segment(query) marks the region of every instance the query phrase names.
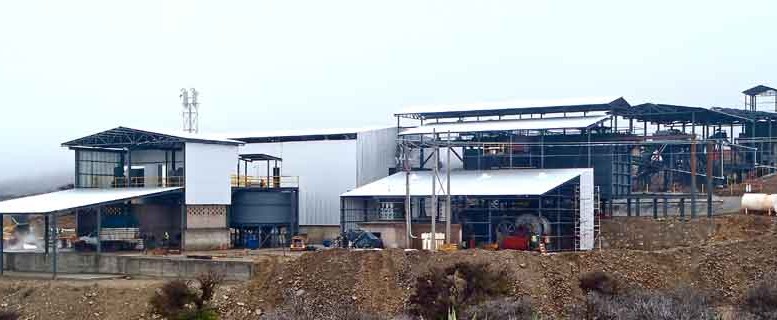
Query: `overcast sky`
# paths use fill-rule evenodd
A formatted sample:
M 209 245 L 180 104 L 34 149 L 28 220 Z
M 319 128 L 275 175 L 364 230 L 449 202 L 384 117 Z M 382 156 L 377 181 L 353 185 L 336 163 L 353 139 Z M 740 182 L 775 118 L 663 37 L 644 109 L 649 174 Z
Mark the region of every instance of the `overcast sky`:
M 0 167 L 0 180 L 72 170 L 72 155 L 58 145 L 64 141 L 118 125 L 180 130 L 179 88 L 196 87 L 201 93 L 201 131 L 213 133 L 273 129 L 352 127 L 394 123 L 391 114 L 406 105 L 610 95 L 623 96 L 631 103 L 654 102 L 702 106 L 742 107 L 741 91 L 756 84 L 777 85 L 777 5 L 775 1 L 503 1 L 319 1 L 24 1 L 0 2 Z

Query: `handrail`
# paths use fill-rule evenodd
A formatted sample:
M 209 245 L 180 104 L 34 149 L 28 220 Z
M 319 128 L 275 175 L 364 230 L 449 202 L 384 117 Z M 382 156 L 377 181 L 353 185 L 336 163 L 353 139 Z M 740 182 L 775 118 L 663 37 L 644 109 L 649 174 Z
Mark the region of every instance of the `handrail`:
M 257 176 L 231 175 L 231 185 L 234 187 L 269 188 L 295 188 L 299 186 L 299 176 Z
M 129 180 L 125 177 L 101 176 L 88 176 L 84 178 L 88 181 L 79 181 L 79 187 L 106 188 L 125 188 L 130 187 L 134 188 L 147 187 L 182 187 L 185 181 L 183 176 L 154 177 L 131 177 Z

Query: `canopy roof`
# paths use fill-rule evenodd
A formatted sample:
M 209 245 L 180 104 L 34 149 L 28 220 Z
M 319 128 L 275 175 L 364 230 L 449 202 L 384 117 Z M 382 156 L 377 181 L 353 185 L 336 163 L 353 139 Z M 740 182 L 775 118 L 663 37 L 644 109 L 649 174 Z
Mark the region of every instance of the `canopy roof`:
M 457 170 L 451 172 L 451 196 L 494 196 L 517 195 L 542 195 L 592 169 L 577 168 L 569 169 L 521 169 L 499 170 Z M 406 181 L 404 172 L 400 172 L 342 194 L 341 197 L 404 197 L 406 193 Z M 412 171 L 410 175 L 410 196 L 431 196 L 432 171 Z M 445 174 L 441 174 L 441 183 L 437 183 L 438 189 L 437 194 L 444 194 L 442 187 L 447 184 L 447 178 Z
M 628 108 L 622 109 L 612 112 L 616 115 L 654 123 L 667 124 L 693 123 L 701 125 L 710 125 L 740 123 L 744 121 L 751 121 L 748 117 L 741 114 L 732 114 L 721 112 L 720 109 L 709 109 L 705 108 L 664 104 L 647 103 Z
M 394 116 L 417 119 L 455 118 L 466 117 L 493 116 L 499 116 L 525 114 L 590 112 L 597 111 L 609 111 L 619 108 L 626 108 L 630 106 L 628 102 L 621 97 L 595 97 L 591 98 L 576 98 L 541 100 L 523 100 L 499 102 L 444 105 L 422 106 L 412 106 L 404 109 Z
M 449 132 L 454 133 L 480 132 L 497 131 L 530 130 L 565 129 L 578 129 L 587 128 L 609 118 L 608 114 L 603 116 L 566 117 L 544 118 L 509 120 L 500 120 L 446 123 L 429 124 L 407 129 L 399 133 L 399 135 L 430 134 L 434 132 L 441 134 Z
M 240 160 L 251 162 L 256 161 L 282 161 L 282 158 L 281 158 L 266 154 L 240 154 L 239 156 Z
M 752 88 L 746 90 L 742 92 L 744 94 L 750 96 L 758 95 L 770 91 L 777 92 L 777 89 L 762 85 L 759 85 Z
M 149 131 L 124 127 L 118 127 L 63 143 L 62 146 L 75 147 L 125 148 L 130 147 L 169 148 L 181 143 L 190 142 L 212 144 L 241 145 L 241 141 L 211 137 L 196 133 L 178 132 L 173 133 L 169 132 Z
M 13 199 L 0 202 L 0 213 L 5 214 L 42 214 L 53 213 L 85 208 L 100 205 L 105 205 L 142 197 L 158 196 L 164 194 L 180 192 L 182 187 L 168 187 L 166 188 L 108 188 L 104 189 L 88 188 L 79 188 Z

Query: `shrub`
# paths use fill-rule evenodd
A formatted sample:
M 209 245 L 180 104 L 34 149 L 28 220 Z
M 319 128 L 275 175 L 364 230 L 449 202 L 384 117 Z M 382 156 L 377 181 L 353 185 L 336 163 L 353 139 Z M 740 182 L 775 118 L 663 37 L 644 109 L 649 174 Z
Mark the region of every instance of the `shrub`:
M 150 303 L 153 312 L 157 314 L 170 319 L 177 318 L 186 311 L 187 305 L 193 302 L 195 299 L 196 294 L 191 289 L 188 282 L 181 280 L 173 280 L 165 283 L 151 298 Z
M 488 299 L 507 295 L 509 291 L 508 278 L 504 269 L 497 271 L 489 270 L 486 264 L 459 263 L 441 270 L 437 269 L 417 278 L 415 293 L 409 298 L 410 310 L 413 314 L 421 316 L 426 319 L 434 319 L 446 317 L 451 309 L 458 310 L 462 307 L 478 304 Z
M 465 309 L 461 314 L 460 319 L 464 320 L 469 319 L 474 320 L 478 319 L 487 320 L 529 320 L 538 318 L 529 298 L 499 298 L 501 299 L 489 300 L 477 305 L 471 306 Z
M 773 275 L 766 278 L 747 290 L 744 297 L 743 302 L 740 308 L 743 314 L 742 317 L 749 317 L 759 319 L 777 319 L 777 276 Z
M 207 307 L 207 303 L 211 300 L 216 289 L 223 280 L 223 275 L 212 271 L 197 276 L 198 290 L 194 289 L 189 281 L 177 280 L 168 281 L 160 288 L 155 293 L 150 300 L 151 311 L 168 319 L 193 320 L 214 320 L 218 319 L 218 315 L 216 311 L 211 308 Z
M 654 291 L 636 291 L 620 295 L 608 296 L 593 291 L 587 294 L 582 310 L 575 311 L 575 318 L 583 319 L 614 320 L 632 320 L 675 319 L 679 320 L 702 319 L 719 319 L 718 315 L 710 302 L 709 296 L 700 292 L 687 288 L 683 288 L 666 292 Z
M 595 271 L 591 272 L 585 273 L 579 277 L 579 286 L 583 291 L 586 294 L 593 292 L 605 295 L 614 295 L 618 293 L 619 287 L 617 281 L 607 273 L 600 271 Z

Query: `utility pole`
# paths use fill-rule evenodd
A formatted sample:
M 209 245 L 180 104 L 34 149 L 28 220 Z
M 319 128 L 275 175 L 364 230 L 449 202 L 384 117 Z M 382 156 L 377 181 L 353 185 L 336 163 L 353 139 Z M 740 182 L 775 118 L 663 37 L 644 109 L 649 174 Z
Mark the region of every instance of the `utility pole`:
M 447 155 L 446 170 L 446 210 L 445 243 L 451 244 L 451 221 L 452 217 L 451 194 L 451 143 L 450 130 L 447 135 L 448 139 Z
M 430 250 L 436 251 L 436 218 L 438 211 L 438 198 L 436 192 L 438 174 L 439 168 L 439 152 L 437 144 L 437 137 L 436 132 L 433 132 L 433 144 L 434 162 L 432 176 L 431 211 L 431 239 Z
M 405 172 L 405 212 L 406 234 L 406 248 L 410 249 L 412 246 L 411 240 L 412 235 L 411 226 L 411 217 L 412 213 L 411 209 L 410 186 L 410 167 L 408 147 L 406 141 L 403 141 L 402 146 L 402 150 L 404 158 L 403 161 L 403 168 Z

